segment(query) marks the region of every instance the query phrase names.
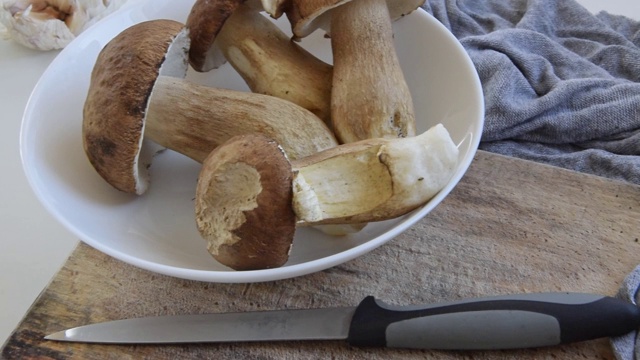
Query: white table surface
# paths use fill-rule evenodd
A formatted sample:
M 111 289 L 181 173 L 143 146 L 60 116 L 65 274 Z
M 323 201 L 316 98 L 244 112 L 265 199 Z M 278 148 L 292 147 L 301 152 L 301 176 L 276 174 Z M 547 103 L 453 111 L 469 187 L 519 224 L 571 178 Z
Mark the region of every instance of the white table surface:
M 41 291 L 42 291 L 75 247 L 78 241 L 73 235 L 56 222 L 37 200 L 28 185 L 21 164 L 19 150 L 19 136 L 22 113 L 31 92 L 42 73 L 58 52 L 40 52 L 27 49 L 9 41 L 0 40 L 0 135 L 2 139 L 0 143 L 3 170 L 1 178 L 0 205 L 0 227 L 3 232 L 0 251 L 0 342 L 4 342 Z M 603 10 L 640 20 L 640 2 L 632 0 L 577 0 L 594 13 Z

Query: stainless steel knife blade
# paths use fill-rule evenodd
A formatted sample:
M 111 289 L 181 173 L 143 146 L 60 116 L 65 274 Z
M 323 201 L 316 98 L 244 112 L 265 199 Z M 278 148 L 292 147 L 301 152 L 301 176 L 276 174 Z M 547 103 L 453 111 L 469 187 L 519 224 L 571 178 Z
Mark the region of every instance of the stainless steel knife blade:
M 622 300 L 599 295 L 575 293 L 538 293 L 533 294 L 507 295 L 425 305 L 397 306 L 388 305 L 368 296 L 356 307 L 266 311 L 239 313 L 163 316 L 120 320 L 77 327 L 49 335 L 45 339 L 62 341 L 130 344 L 274 341 L 295 340 L 346 340 L 354 346 L 379 346 L 426 349 L 446 349 L 457 350 L 530 348 L 623 335 L 640 328 L 640 308 Z
M 162 316 L 127 319 L 82 326 L 62 331 L 46 336 L 47 340 L 82 342 L 115 343 L 123 344 L 130 343 L 142 344 L 151 343 L 181 343 L 253 341 L 314 340 L 347 340 L 349 325 L 356 307 L 345 307 L 343 308 L 305 309 L 232 313 Z

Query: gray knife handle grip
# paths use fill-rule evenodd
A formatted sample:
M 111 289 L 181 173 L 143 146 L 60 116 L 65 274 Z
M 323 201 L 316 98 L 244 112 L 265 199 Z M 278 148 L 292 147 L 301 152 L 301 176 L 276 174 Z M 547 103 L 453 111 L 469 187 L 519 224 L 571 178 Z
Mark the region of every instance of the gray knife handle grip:
M 637 306 L 618 299 L 597 295 L 573 293 L 539 293 L 474 299 L 432 305 L 399 307 L 387 305 L 369 296 L 359 304 L 352 319 L 348 340 L 353 346 L 381 346 L 407 348 L 463 350 L 530 348 L 623 335 L 640 328 L 640 310 Z

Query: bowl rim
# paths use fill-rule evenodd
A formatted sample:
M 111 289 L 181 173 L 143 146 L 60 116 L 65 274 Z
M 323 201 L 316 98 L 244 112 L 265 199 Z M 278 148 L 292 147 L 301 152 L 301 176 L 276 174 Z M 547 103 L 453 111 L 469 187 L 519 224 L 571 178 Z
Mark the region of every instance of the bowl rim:
M 38 187 L 34 179 L 35 175 L 29 165 L 29 150 L 27 144 L 28 135 L 34 125 L 31 120 L 37 98 L 50 72 L 59 66 L 58 62 L 71 47 L 64 48 L 49 65 L 31 92 L 23 114 L 20 132 L 20 154 L 23 170 L 29 184 L 39 201 L 54 218 L 84 243 L 114 258 L 143 269 L 170 276 L 198 281 L 228 283 L 241 283 L 280 280 L 305 275 L 333 267 L 367 253 L 389 241 L 408 229 L 428 214 L 455 188 L 470 166 L 478 149 L 484 124 L 484 99 L 481 83 L 474 65 L 463 46 L 448 29 L 422 8 L 418 8 L 417 12 L 435 22 L 435 26 L 447 37 L 463 56 L 463 61 L 467 70 L 471 72 L 471 85 L 474 89 L 475 101 L 478 105 L 476 119 L 469 119 L 477 132 L 469 135 L 467 154 L 459 164 L 457 171 L 444 189 L 443 189 L 425 205 L 404 216 L 402 221 L 390 229 L 354 247 L 331 255 L 305 262 L 271 269 L 243 271 L 227 271 L 188 269 L 176 266 L 162 264 L 136 257 L 104 244 L 94 239 L 81 229 L 59 213 L 47 199 L 44 192 Z M 155 8 L 161 8 L 172 1 L 145 0 L 130 6 L 126 6 L 104 18 L 97 25 L 106 23 L 117 17 L 139 10 L 153 2 Z M 88 38 L 102 27 L 94 25 L 78 36 L 77 41 Z M 146 20 L 153 19 L 149 16 Z

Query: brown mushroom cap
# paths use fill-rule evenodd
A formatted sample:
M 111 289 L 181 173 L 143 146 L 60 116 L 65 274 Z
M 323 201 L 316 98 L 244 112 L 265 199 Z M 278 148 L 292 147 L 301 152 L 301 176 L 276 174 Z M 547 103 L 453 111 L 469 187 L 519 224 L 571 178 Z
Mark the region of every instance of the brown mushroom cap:
M 203 238 L 207 240 L 209 252 L 221 263 L 237 270 L 247 270 L 271 268 L 281 266 L 287 261 L 294 236 L 296 220 L 292 207 L 292 171 L 290 163 L 281 147 L 273 140 L 261 134 L 248 134 L 234 137 L 212 151 L 203 164 L 198 180 L 196 192 L 196 223 Z
M 83 143 L 85 151 L 91 163 L 99 174 L 114 187 L 122 191 L 139 194 L 143 193 L 148 185 L 146 170 L 148 159 L 144 158 L 143 134 L 148 100 L 151 95 L 157 77 L 162 74 L 184 77 L 187 71 L 186 50 L 188 43 L 182 24 L 171 20 L 152 20 L 135 25 L 123 31 L 107 44 L 99 55 L 92 72 L 90 85 L 83 112 Z
M 192 67 L 199 72 L 205 72 L 217 68 L 226 61 L 222 52 L 218 47 L 214 45 L 217 36 L 223 27 L 228 18 L 241 6 L 247 6 L 258 11 L 262 10 L 260 3 L 256 0 L 197 0 L 192 7 L 186 21 L 185 27 L 189 30 L 189 34 L 191 41 L 191 47 L 189 51 L 189 60 Z
M 214 46 L 215 39 L 226 21 L 233 13 L 237 8 L 245 2 L 244 0 L 197 0 L 193 5 L 186 21 L 185 27 L 189 30 L 189 34 L 191 41 L 191 46 L 189 52 L 189 61 L 194 70 L 201 72 L 205 72 L 218 67 L 225 62 L 224 56 L 218 47 Z
M 307 36 L 320 27 L 328 31 L 330 30 L 330 10 L 349 2 L 359 0 L 291 0 L 291 2 L 280 6 L 279 11 L 285 11 L 288 18 L 292 25 L 293 34 L 298 38 L 302 38 Z M 392 21 L 408 14 L 415 10 L 420 6 L 425 3 L 425 0 L 387 0 L 387 4 Z

